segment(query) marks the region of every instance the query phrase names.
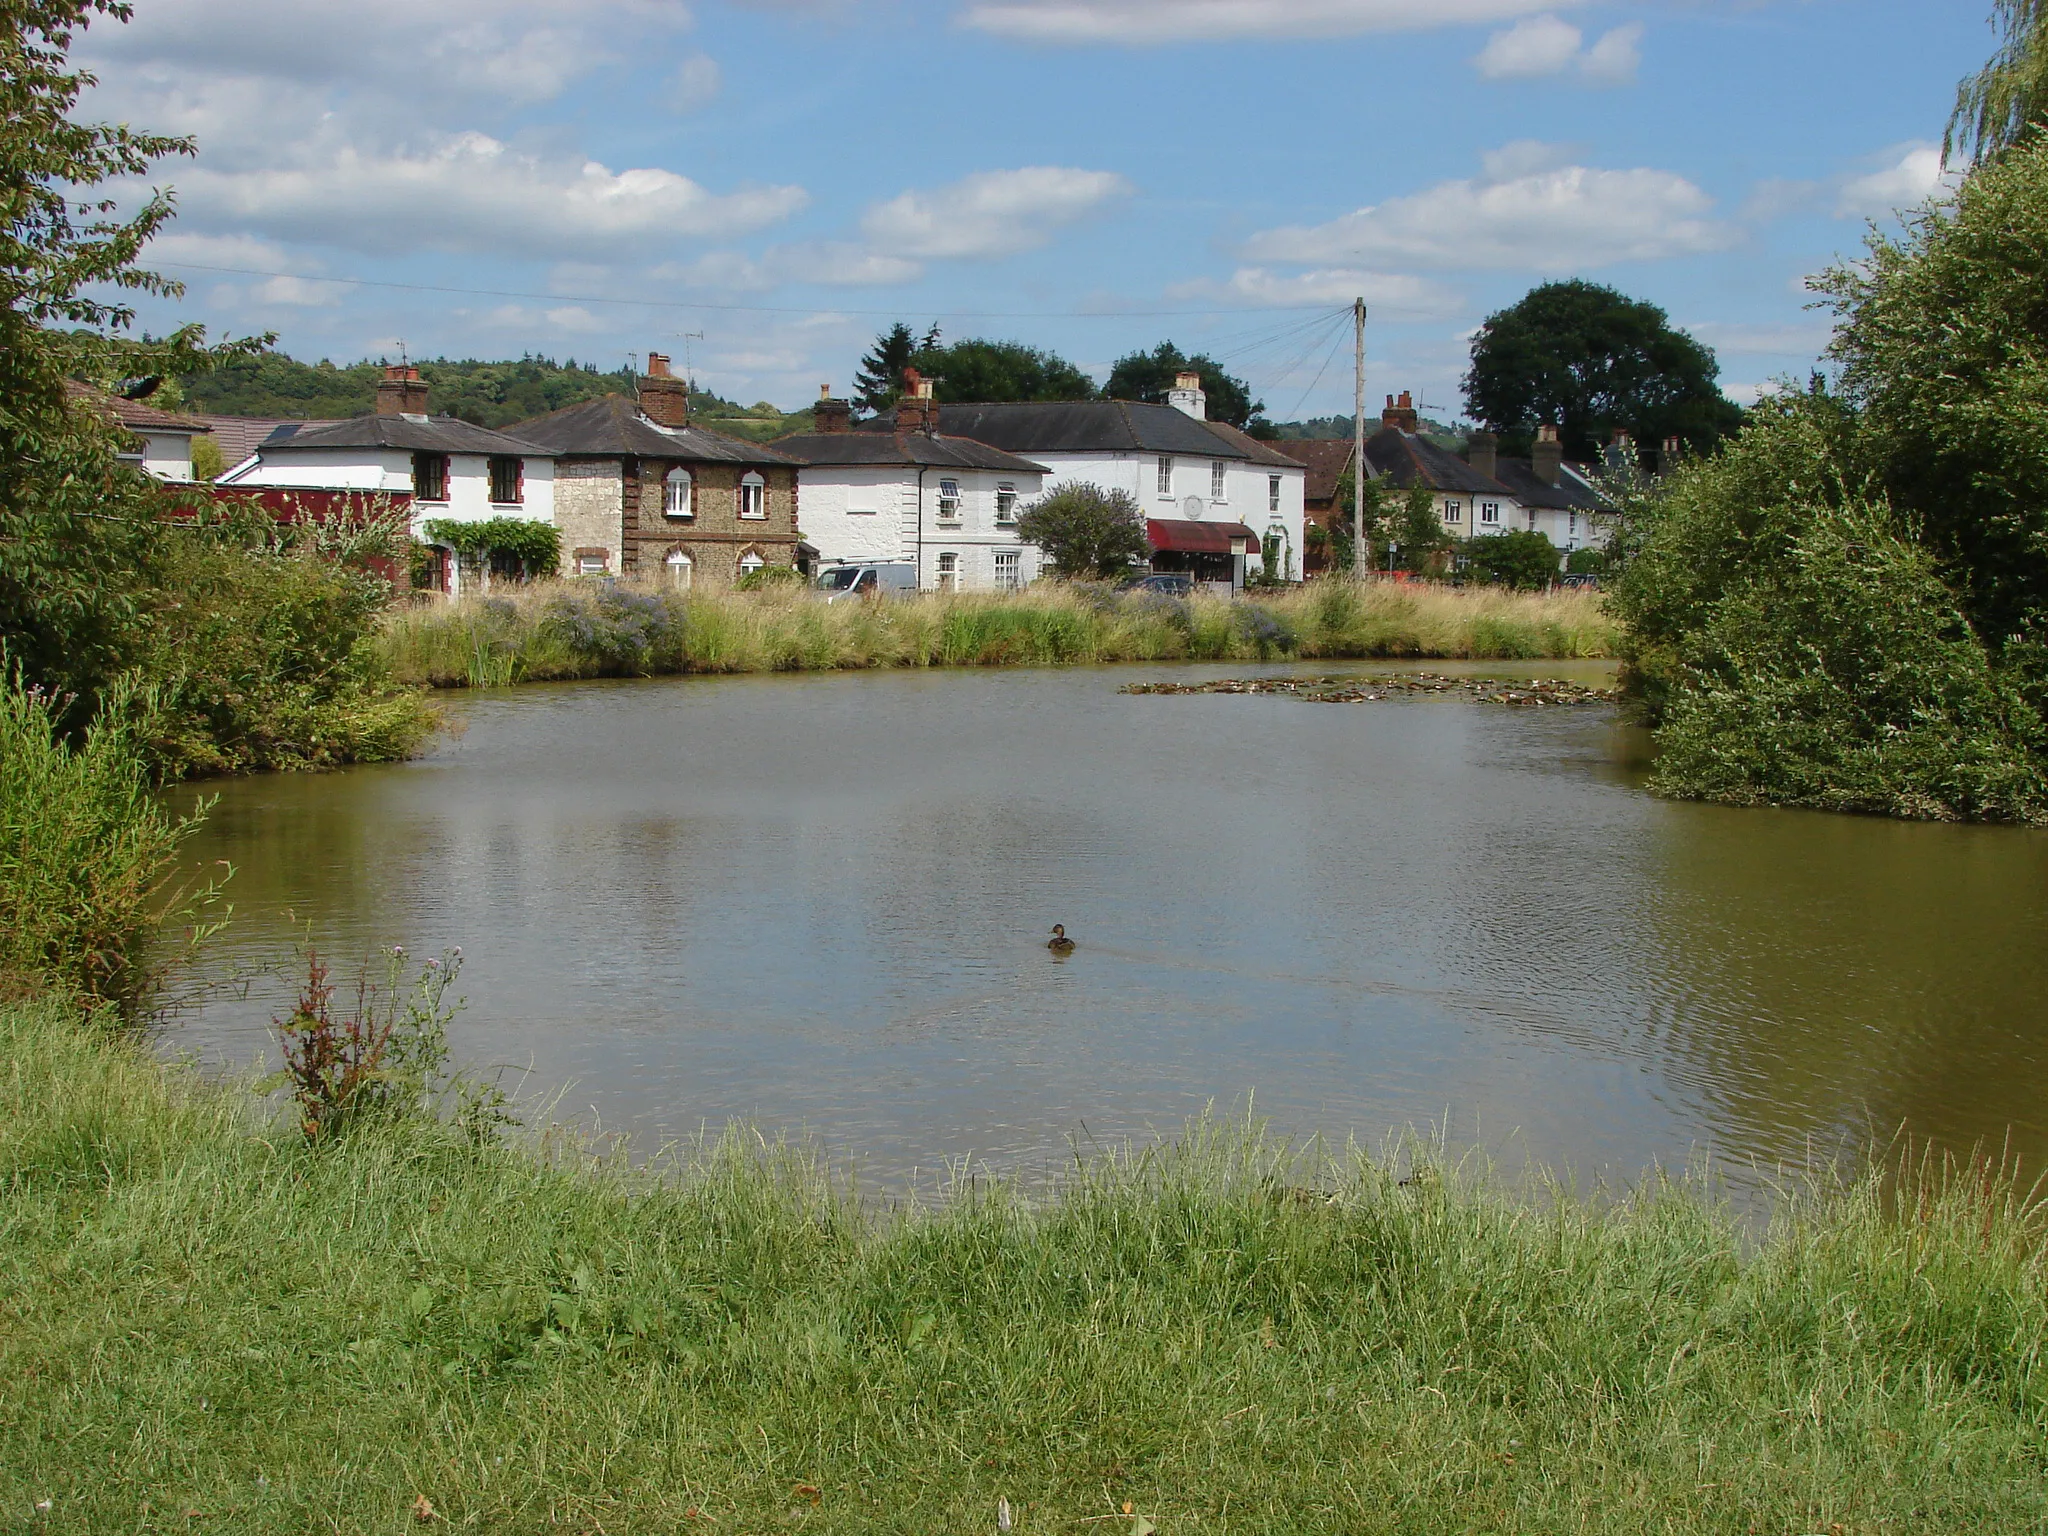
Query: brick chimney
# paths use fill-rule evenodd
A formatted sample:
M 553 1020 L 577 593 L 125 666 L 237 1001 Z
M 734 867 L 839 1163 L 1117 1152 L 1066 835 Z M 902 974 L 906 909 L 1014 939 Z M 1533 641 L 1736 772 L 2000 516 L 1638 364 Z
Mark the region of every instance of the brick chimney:
M 374 410 L 376 415 L 427 414 L 429 386 L 421 380 L 416 366 L 385 366 L 383 377 L 377 385 Z
M 822 434 L 840 434 L 850 430 L 851 407 L 850 402 L 832 397 L 829 384 L 821 385 L 820 399 L 814 408 L 815 430 Z
M 1609 470 L 1618 474 L 1634 471 L 1638 466 L 1632 435 L 1625 430 L 1615 429 L 1605 455 Z
M 934 394 L 934 385 L 914 368 L 906 368 L 903 373 L 906 387 L 897 404 L 896 431 L 899 436 L 919 432 L 932 436 L 937 430 L 939 410 Z
M 1382 418 L 1383 426 L 1393 428 L 1412 435 L 1419 430 L 1419 418 L 1413 402 L 1411 392 L 1404 390 L 1396 397 L 1390 394 L 1386 398 L 1386 406 Z
M 1472 433 L 1468 441 L 1465 455 L 1468 463 L 1481 474 L 1491 478 L 1496 477 L 1498 437 L 1489 431 L 1480 430 Z
M 638 382 L 638 400 L 640 411 L 651 421 L 663 427 L 682 428 L 689 426 L 689 398 L 687 381 L 673 376 L 669 356 L 651 351 L 647 356 L 646 373 Z
M 1173 388 L 1168 393 L 1168 404 L 1197 420 L 1206 421 L 1206 395 L 1203 389 L 1199 372 L 1185 369 L 1177 374 Z
M 1552 424 L 1539 424 L 1532 452 L 1532 470 L 1538 480 L 1555 487 L 1561 480 L 1562 451 L 1558 428 Z
M 1659 474 L 1668 474 L 1674 471 L 1679 465 L 1683 455 L 1684 447 L 1682 439 L 1674 435 L 1664 439 L 1658 463 Z

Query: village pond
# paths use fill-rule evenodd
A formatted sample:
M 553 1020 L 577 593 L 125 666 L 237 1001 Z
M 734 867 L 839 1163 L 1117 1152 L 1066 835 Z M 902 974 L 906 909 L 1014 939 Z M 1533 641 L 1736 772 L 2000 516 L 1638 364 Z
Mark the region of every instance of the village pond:
M 1646 742 L 1603 705 L 1517 707 L 1467 687 L 1318 702 L 1284 692 L 1125 693 L 1128 684 L 1395 671 L 1322 663 L 696 678 L 540 686 L 455 699 L 456 733 L 415 764 L 225 782 L 196 852 L 233 863 L 234 924 L 208 951 L 207 974 L 261 970 L 244 991 L 214 990 L 167 1029 L 166 1045 L 223 1065 L 255 1062 L 289 996 L 291 944 L 305 936 L 347 977 L 392 943 L 420 958 L 459 945 L 467 1007 L 450 1032 L 459 1061 L 585 1128 L 630 1132 L 641 1149 L 739 1120 L 818 1142 L 872 1184 L 929 1183 L 963 1160 L 1030 1174 L 1123 1139 L 1169 1135 L 1205 1108 L 1264 1116 L 1277 1132 L 1378 1142 L 1401 1127 L 1440 1128 L 1454 1146 L 1617 1178 L 1710 1152 L 1737 1169 L 1885 1142 L 1901 1129 L 1960 1150 L 2009 1142 L 2034 1172 L 2048 1155 L 2048 834 L 1658 802 L 1638 788 Z M 1429 670 L 1605 686 L 1604 666 L 1554 662 Z M 1044 947 L 1056 921 L 1080 944 L 1063 960 Z

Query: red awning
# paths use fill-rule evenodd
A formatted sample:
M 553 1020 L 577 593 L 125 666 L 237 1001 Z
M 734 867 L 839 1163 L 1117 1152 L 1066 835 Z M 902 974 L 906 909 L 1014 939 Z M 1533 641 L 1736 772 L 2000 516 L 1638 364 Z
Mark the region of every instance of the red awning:
M 1187 553 L 1230 554 L 1259 548 L 1259 537 L 1243 524 L 1171 519 L 1147 519 L 1147 539 L 1154 550 Z

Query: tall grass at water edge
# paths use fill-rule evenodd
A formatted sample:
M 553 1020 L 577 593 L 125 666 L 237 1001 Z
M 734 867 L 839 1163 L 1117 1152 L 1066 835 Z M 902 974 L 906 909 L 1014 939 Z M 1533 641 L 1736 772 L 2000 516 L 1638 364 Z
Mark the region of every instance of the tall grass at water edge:
M 1540 659 L 1611 656 L 1616 635 L 1597 594 L 1570 592 L 1535 595 L 1498 590 L 1323 581 L 1285 593 L 1234 600 L 1123 593 L 1045 583 L 1014 594 L 929 594 L 884 602 L 827 604 L 805 590 L 683 593 L 659 587 L 582 581 L 543 583 L 390 615 L 379 638 L 380 651 L 398 680 L 447 688 L 605 676 L 938 666 L 1063 665 L 1127 661 L 1388 658 Z
M 1605 1203 L 1551 1191 L 1524 1200 L 1428 1157 L 1299 1157 L 1242 1125 L 1197 1124 L 1176 1144 L 1079 1165 L 1052 1196 L 975 1183 L 934 1206 L 863 1209 L 798 1155 L 738 1136 L 640 1169 L 565 1144 L 479 1145 L 430 1120 L 394 1120 L 315 1147 L 238 1086 L 209 1085 L 75 1025 L 64 1007 L 0 1006 L 0 1527 L 30 1531 L 673 1531 L 994 1532 L 1001 1498 L 1017 1531 L 1500 1532 L 1872 1533 L 2040 1530 L 2048 1519 L 2048 1286 L 2038 1214 L 1998 1175 L 1924 1170 L 1900 1192 L 1875 1179 L 1793 1196 L 1760 1240 L 1695 1182 L 1655 1180 Z

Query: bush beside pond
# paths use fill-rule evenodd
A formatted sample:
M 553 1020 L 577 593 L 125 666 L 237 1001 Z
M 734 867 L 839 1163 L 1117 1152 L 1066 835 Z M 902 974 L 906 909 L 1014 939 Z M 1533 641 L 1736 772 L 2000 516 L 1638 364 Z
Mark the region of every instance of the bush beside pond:
M 1253 600 L 1193 599 L 1048 583 L 1014 594 L 931 594 L 882 602 L 826 604 L 808 591 L 691 592 L 614 582 L 551 582 L 391 615 L 379 639 L 380 657 L 399 680 L 454 688 L 587 677 L 919 666 L 1066 665 L 1128 661 L 1391 657 L 1497 659 L 1601 657 L 1613 654 L 1614 632 L 1596 593 L 1529 594 L 1332 580 Z

